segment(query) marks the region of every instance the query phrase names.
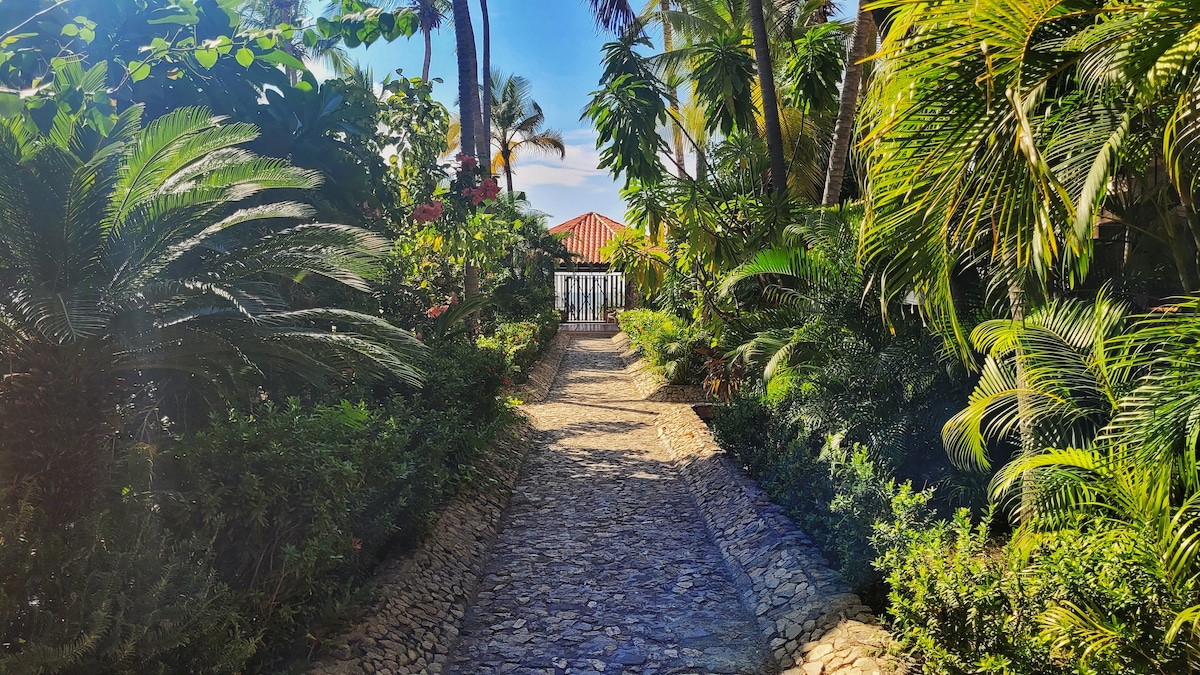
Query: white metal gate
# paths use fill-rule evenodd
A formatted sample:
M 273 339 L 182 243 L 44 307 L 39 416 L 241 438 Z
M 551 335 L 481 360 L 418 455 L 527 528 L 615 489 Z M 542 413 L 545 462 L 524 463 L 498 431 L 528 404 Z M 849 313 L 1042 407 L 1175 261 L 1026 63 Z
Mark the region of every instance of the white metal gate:
M 618 272 L 555 272 L 556 307 L 561 311 L 566 311 L 566 322 L 604 322 L 609 310 L 624 308 L 626 285 L 624 275 Z

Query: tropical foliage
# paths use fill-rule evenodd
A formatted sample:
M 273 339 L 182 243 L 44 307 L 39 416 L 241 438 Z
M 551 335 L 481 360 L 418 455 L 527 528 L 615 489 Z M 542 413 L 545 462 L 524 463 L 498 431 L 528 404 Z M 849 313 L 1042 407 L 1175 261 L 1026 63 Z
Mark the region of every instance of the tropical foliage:
M 1196 592 L 1196 403 L 1189 373 L 1194 362 L 1198 282 L 1195 197 L 1195 8 L 1185 3 L 947 1 L 860 3 L 852 31 L 803 2 L 766 4 L 767 42 L 752 27 L 756 2 L 655 2 L 642 17 L 671 47 L 654 54 L 651 30 L 628 32 L 604 48 L 605 73 L 586 116 L 597 126 L 604 165 L 627 180 L 628 220 L 645 231 L 612 244 L 609 257 L 643 283 L 642 295 L 671 319 L 712 336 L 710 346 L 697 347 L 711 392 L 730 402 L 713 422 L 718 438 L 867 594 L 887 604 L 898 636 L 928 673 L 1191 672 L 1200 668 Z M 790 150 L 786 191 L 773 187 L 767 68 L 776 85 L 783 145 Z M 667 152 L 675 128 L 687 139 L 689 166 Z M 683 83 L 687 101 L 675 106 L 671 95 Z M 652 324 L 628 318 L 630 332 Z M 876 556 L 876 570 L 855 563 Z M 861 195 L 862 205 L 836 205 Z
M 554 321 L 550 281 L 566 250 L 545 231 L 544 218 L 515 196 L 500 200 L 498 183 L 472 156 L 444 162 L 450 115 L 426 78 L 376 77 L 348 60 L 354 47 L 433 31 L 444 5 L 339 1 L 306 20 L 303 3 L 230 0 L 13 0 L 0 6 L 0 345 L 6 364 L 0 395 L 0 671 L 54 673 L 286 672 L 320 651 L 361 597 L 362 583 L 387 550 L 415 543 L 443 503 L 498 458 L 478 451 L 503 447 L 512 420 L 499 390 L 541 354 Z M 331 58 L 340 76 L 319 83 L 304 62 Z M 478 345 L 473 329 L 502 337 L 503 350 Z M 477 289 L 493 295 L 467 298 L 473 267 Z
M 497 147 L 492 163 L 492 172 L 503 171 L 509 193 L 513 192 L 513 164 L 519 156 L 526 153 L 556 154 L 562 159 L 565 155 L 565 146 L 560 131 L 543 128 L 545 116 L 540 106 L 530 98 L 531 88 L 529 81 L 519 76 L 505 75 L 493 72 L 490 78 L 492 141 Z

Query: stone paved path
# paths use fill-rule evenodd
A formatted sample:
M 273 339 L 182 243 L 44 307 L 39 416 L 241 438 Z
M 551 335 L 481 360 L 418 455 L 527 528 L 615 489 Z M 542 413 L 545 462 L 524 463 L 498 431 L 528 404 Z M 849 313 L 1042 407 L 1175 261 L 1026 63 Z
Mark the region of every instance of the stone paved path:
M 664 406 L 639 400 L 610 339 L 578 338 L 572 342 L 547 403 L 528 407 L 542 439 L 527 461 L 480 588 L 479 598 L 466 617 L 461 638 L 451 660 L 450 672 L 471 675 L 494 673 L 658 673 L 753 674 L 769 672 L 767 653 L 753 617 L 744 610 L 723 561 L 688 493 L 655 434 L 654 419 Z

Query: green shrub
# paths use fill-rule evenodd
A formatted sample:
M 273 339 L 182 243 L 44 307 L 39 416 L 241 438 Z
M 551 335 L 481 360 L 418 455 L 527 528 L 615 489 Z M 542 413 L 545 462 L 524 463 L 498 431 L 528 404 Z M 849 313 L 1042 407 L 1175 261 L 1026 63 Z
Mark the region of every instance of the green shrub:
M 393 409 L 394 415 L 347 402 L 308 409 L 293 399 L 282 405 L 267 403 L 251 414 L 234 412 L 213 421 L 210 429 L 182 440 L 168 452 L 175 464 L 181 502 L 168 511 L 175 533 L 200 532 L 212 537 L 215 567 L 221 579 L 231 587 L 250 625 L 261 634 L 266 645 L 287 645 L 322 606 L 345 599 L 385 545 L 402 531 L 418 528 L 443 482 L 438 459 L 416 453 L 416 419 L 406 410 Z
M 1062 529 L 1031 551 L 1022 551 L 1013 542 L 993 541 L 988 524 L 992 516 L 975 525 L 964 508 L 950 520 L 933 521 L 927 506 L 931 494 L 902 488 L 893 501 L 892 515 L 878 523 L 873 541 L 881 553 L 875 563 L 890 583 L 890 626 L 903 647 L 918 657 L 925 673 L 996 673 L 1034 675 L 1190 672 L 1187 647 L 1178 641 L 1168 646 L 1164 639 L 1176 614 L 1195 599 L 1177 599 L 1129 550 L 1135 543 L 1113 536 L 1113 532 L 1087 527 Z M 1060 621 L 1051 621 L 1058 613 L 1086 606 L 1106 622 L 1063 632 Z M 1100 640 L 1110 631 L 1122 640 Z M 1137 645 L 1125 650 L 1120 643 Z
M 31 500 L 0 497 L 0 579 L 0 672 L 94 674 L 279 672 L 311 650 L 325 623 L 355 600 L 362 580 L 388 547 L 407 544 L 421 534 L 444 499 L 474 477 L 474 462 L 487 441 L 512 419 L 497 395 L 505 375 L 504 355 L 468 344 L 444 343 L 432 346 L 426 384 L 419 390 L 359 390 L 356 398 L 323 404 L 291 399 L 282 403 L 264 402 L 248 412 L 231 411 L 214 418 L 204 431 L 183 436 L 161 448 L 144 447 L 127 455 L 123 492 L 106 495 L 94 513 L 58 530 L 37 529 Z
M 699 384 L 704 378 L 705 359 L 696 349 L 710 346 L 711 336 L 698 324 L 689 324 L 670 314 L 646 309 L 623 311 L 618 317 L 618 324 L 629 337 L 633 348 L 637 350 L 650 367 L 662 374 L 670 384 Z
M 552 308 L 535 316 L 533 320 L 497 324 L 492 335 L 479 338 L 478 343 L 480 347 L 499 351 L 504 355 L 511 378 L 517 382 L 524 382 L 528 377 L 528 371 L 546 350 L 557 331 L 560 321 L 560 314 Z
M 1030 605 L 1029 590 L 1023 586 L 1004 547 L 990 543 L 987 523 L 973 525 L 967 510 L 959 510 L 951 521 L 932 522 L 927 507 L 931 494 L 903 489 L 893 502 L 893 517 L 878 524 L 874 543 L 881 553 L 875 564 L 885 573 L 889 588 L 891 628 L 903 646 L 918 656 L 926 673 L 1053 673 L 1068 672 L 1053 664 L 1047 643 L 1037 637 L 1035 621 L 1038 607 Z
M 261 636 L 265 647 L 255 660 L 264 666 L 304 652 L 304 636 L 323 613 L 348 601 L 360 581 L 391 544 L 414 539 L 426 528 L 443 497 L 471 478 L 474 456 L 503 420 L 496 396 L 504 374 L 499 355 L 467 345 L 444 345 L 436 349 L 429 369 L 434 375 L 421 392 L 372 404 L 345 402 L 307 407 L 294 398 L 282 404 L 267 402 L 251 413 L 231 412 L 213 422 L 208 430 L 182 439 L 168 452 L 181 501 L 168 510 L 174 530 L 181 535 L 199 531 L 213 540 L 213 562 L 221 580 L 230 587 L 249 626 Z
M 790 415 L 752 395 L 737 398 L 732 405 L 724 406 L 713 422 L 715 437 L 724 450 L 732 455 L 773 499 L 822 550 L 847 583 L 861 590 L 878 579 L 880 574 L 869 564 L 875 555 L 871 542 L 874 519 L 888 515 L 892 497 L 898 489 L 884 462 L 860 444 L 845 444 L 840 437 L 826 437 L 822 442 L 818 435 L 809 432 L 802 417 Z
M 125 675 L 192 673 L 238 673 L 257 646 L 257 634 L 242 619 L 228 592 L 210 565 L 211 555 L 204 540 L 195 537 L 173 538 L 163 528 L 150 503 L 108 495 L 109 506 L 54 532 L 29 527 L 35 515 L 29 501 L 6 501 L 0 516 L 0 672 L 17 674 L 38 673 L 120 674 Z

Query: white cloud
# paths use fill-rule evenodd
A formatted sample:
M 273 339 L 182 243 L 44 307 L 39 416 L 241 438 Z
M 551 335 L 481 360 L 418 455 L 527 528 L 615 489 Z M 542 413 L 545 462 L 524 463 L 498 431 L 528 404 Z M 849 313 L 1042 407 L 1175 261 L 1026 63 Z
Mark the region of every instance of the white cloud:
M 319 83 L 332 78 L 333 74 L 329 67 L 322 60 L 313 60 L 305 58 L 303 63 Z
M 596 136 L 594 131 L 589 129 L 581 129 L 564 133 L 566 155 L 562 161 L 552 157 L 532 156 L 518 157 L 514 167 L 514 183 L 517 189 L 534 186 L 557 186 L 577 188 L 587 186 L 595 181 L 605 185 L 611 185 L 611 178 L 607 172 L 597 168 L 600 158 L 600 153 L 594 146 Z

